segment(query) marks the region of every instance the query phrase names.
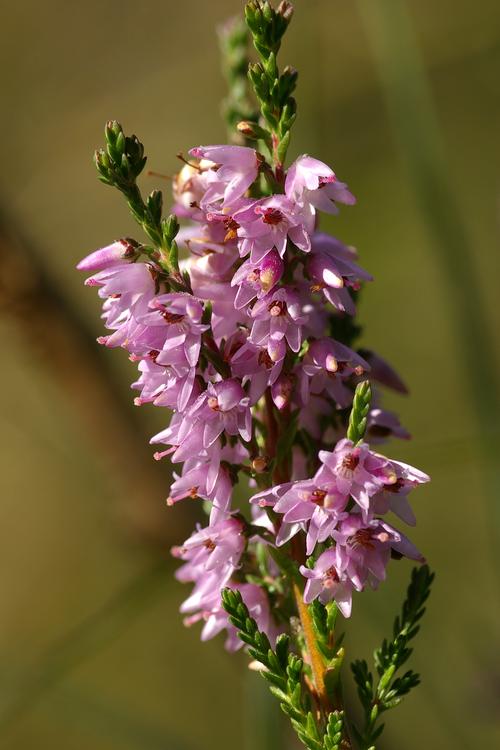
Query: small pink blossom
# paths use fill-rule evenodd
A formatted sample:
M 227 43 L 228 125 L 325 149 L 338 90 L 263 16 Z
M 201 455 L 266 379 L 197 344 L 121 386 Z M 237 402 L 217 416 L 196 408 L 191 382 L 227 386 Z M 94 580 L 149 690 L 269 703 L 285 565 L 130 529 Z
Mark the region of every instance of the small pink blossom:
M 246 306 L 256 297 L 260 299 L 271 291 L 279 281 L 283 273 L 284 265 L 283 261 L 276 250 L 272 249 L 257 263 L 247 260 L 240 266 L 232 278 L 231 285 L 238 287 L 234 303 L 235 307 L 239 309 Z
M 384 485 L 383 489 L 372 498 L 373 509 L 376 514 L 382 515 L 386 513 L 390 510 L 405 522 L 411 526 L 415 525 L 416 521 L 413 511 L 408 501 L 408 495 L 411 490 L 419 485 L 430 481 L 430 477 L 423 472 L 407 464 L 393 460 L 390 461 L 396 477 L 396 481 Z
M 248 340 L 235 351 L 230 360 L 232 375 L 241 378 L 243 386 L 248 386 L 248 393 L 250 400 L 250 405 L 254 405 L 263 395 L 267 387 L 275 383 L 281 372 L 286 351 L 274 353 L 280 356 L 275 360 L 271 359 L 267 347 L 256 346 Z
M 191 149 L 189 153 L 197 159 L 206 159 L 214 163 L 213 170 L 215 177 L 208 187 L 200 203 L 203 209 L 221 200 L 224 206 L 229 205 L 242 196 L 256 179 L 260 168 L 261 158 L 254 149 L 240 146 L 216 145 L 214 146 L 202 146 Z
M 91 253 L 81 260 L 76 266 L 78 270 L 89 272 L 101 271 L 115 266 L 126 261 L 130 262 L 137 259 L 139 253 L 137 245 L 133 240 L 129 240 L 125 238 L 114 242 L 107 246 L 99 249 Z
M 333 452 L 320 451 L 319 455 L 322 465 L 315 476 L 316 481 L 333 484 L 340 495 L 347 497 L 351 496 L 360 507 L 366 519 L 371 511 L 370 498 L 385 486 L 397 481 L 396 473 L 390 461 L 384 457 L 370 451 L 368 444 L 364 443 L 354 445 L 349 439 L 343 439 L 338 442 Z
M 345 574 L 339 575 L 337 568 L 337 559 L 335 549 L 330 548 L 319 556 L 313 568 L 309 568 L 305 566 L 300 566 L 300 572 L 307 580 L 304 591 L 304 603 L 309 604 L 317 597 L 323 605 L 334 600 L 344 617 L 348 618 L 351 614 L 353 583 Z
M 373 445 L 384 441 L 391 437 L 395 437 L 406 440 L 410 439 L 411 435 L 402 425 L 396 414 L 390 411 L 378 408 L 371 408 L 368 414 L 367 420 L 366 437 Z
M 149 303 L 149 311 L 140 317 L 140 321 L 143 325 L 143 330 L 140 336 L 136 337 L 135 347 L 140 351 L 158 350 L 159 354 L 156 358 L 157 364 L 173 365 L 186 363 L 193 367 L 198 363 L 202 334 L 210 327 L 202 322 L 203 307 L 198 299 L 187 293 L 168 293 L 156 297 Z
M 209 448 L 224 431 L 229 435 L 240 435 L 247 443 L 251 437 L 251 414 L 249 406 L 249 399 L 239 382 L 234 378 L 215 383 L 209 383 L 205 392 L 200 395 L 187 414 L 185 421 L 192 432 L 199 432 L 203 434 L 203 448 Z
M 357 256 L 353 249 L 348 248 L 335 238 L 329 235 L 318 232 L 312 237 L 312 251 L 307 261 L 307 270 L 313 284 L 312 291 L 321 291 L 328 302 L 341 311 L 351 315 L 355 315 L 355 307 L 348 289 L 356 290 L 360 288 L 361 282 L 373 280 L 372 276 L 354 262 Z
M 316 210 L 320 210 L 334 214 L 338 212 L 337 203 L 352 205 L 357 201 L 345 184 L 339 181 L 332 169 L 322 162 L 307 155 L 302 155 L 288 168 L 285 184 L 285 193 L 290 200 L 301 205 L 308 215 L 308 231 L 312 232 L 314 228 L 314 222 Z
M 85 285 L 99 287 L 98 294 L 104 300 L 102 317 L 107 328 L 113 330 L 112 334 L 98 338 L 99 343 L 111 348 L 121 346 L 133 352 L 135 348 L 135 342 L 144 330 L 144 326 L 139 319 L 147 312 L 149 304 L 155 295 L 158 273 L 156 268 L 150 263 L 121 263 L 107 268 L 90 277 L 85 281 Z
M 290 525 L 295 525 L 295 534 L 303 527 L 307 528 L 306 549 L 308 555 L 312 553 L 317 543 L 324 542 L 330 537 L 340 520 L 346 516 L 344 512 L 348 501 L 347 497 L 338 492 L 335 482 L 325 483 L 317 479 L 318 474 L 312 479 L 293 482 L 289 488 L 281 495 L 274 505 L 274 512 L 282 514 L 284 523 Z M 276 544 L 283 543 L 281 539 Z M 287 533 L 287 540 L 291 537 Z
M 332 533 L 336 543 L 336 568 L 340 575 L 347 575 L 357 590 L 362 590 L 367 582 L 375 589 L 379 582 L 385 580 L 387 565 L 390 559 L 392 550 L 398 555 L 422 562 L 426 562 L 421 554 L 413 544 L 402 534 L 385 522 L 378 519 L 365 522 L 359 514 L 351 514 L 348 518 L 341 522 L 338 529 Z
M 281 258 L 285 255 L 288 238 L 300 249 L 306 252 L 310 251 L 310 238 L 305 229 L 302 215 L 296 211 L 296 206 L 283 195 L 276 195 L 253 202 L 250 206 L 240 210 L 233 215 L 233 220 L 238 226 L 237 232 L 240 255 L 244 257 L 249 254 L 252 263 L 258 263 L 271 250 L 275 248 Z
M 256 302 L 251 311 L 251 316 L 254 320 L 249 340 L 257 346 L 266 346 L 272 361 L 276 362 L 283 358 L 286 352 L 286 342 L 292 351 L 298 352 L 300 348 L 302 339 L 301 332 L 302 325 L 307 321 L 302 312 L 300 298 L 297 292 L 287 287 L 280 287 Z
M 304 404 L 308 403 L 310 394 L 318 394 L 325 392 L 336 402 L 339 408 L 344 408 L 351 404 L 353 392 L 343 383 L 353 374 L 360 376 L 369 369 L 368 363 L 358 354 L 344 345 L 332 339 L 320 339 L 311 343 L 299 369 L 301 399 Z

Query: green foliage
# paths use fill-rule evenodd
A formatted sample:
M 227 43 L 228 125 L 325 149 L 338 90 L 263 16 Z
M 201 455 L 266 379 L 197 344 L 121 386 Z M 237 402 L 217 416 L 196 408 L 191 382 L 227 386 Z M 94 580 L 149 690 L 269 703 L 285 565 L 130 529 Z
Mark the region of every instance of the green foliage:
M 293 14 L 292 4 L 283 0 L 275 10 L 269 1 L 253 0 L 247 3 L 245 10 L 246 23 L 251 33 L 254 45 L 258 53 L 260 61 L 249 66 L 248 75 L 259 104 L 262 117 L 268 132 L 264 134 L 255 130 L 249 129 L 249 137 L 257 137 L 262 139 L 271 151 L 276 166 L 281 166 L 285 159 L 290 139 L 290 130 L 296 118 L 296 102 L 292 96 L 297 80 L 297 71 L 287 65 L 280 75 L 277 64 L 276 57 L 281 45 L 281 41 Z
M 289 651 L 289 637 L 283 633 L 277 638 L 275 650 L 272 649 L 266 634 L 260 631 L 242 599 L 240 592 L 226 589 L 222 593 L 222 604 L 228 614 L 230 622 L 237 628 L 239 637 L 247 646 L 248 653 L 263 666 L 261 674 L 268 682 L 272 693 L 279 700 L 281 709 L 288 716 L 295 731 L 305 746 L 311 750 L 324 750 L 320 732 L 311 709 L 309 696 L 302 686 L 302 676 L 303 664 L 302 659 Z
M 121 126 L 117 121 L 109 121 L 105 127 L 106 148 L 95 152 L 95 161 L 99 174 L 99 178 L 105 183 L 116 187 L 126 193 L 131 189 L 146 163 L 147 157 L 144 156 L 144 146 L 135 135 L 126 137 Z
M 292 3 L 284 1 L 279 4 L 278 8 L 274 9 L 271 3 L 267 0 L 252 0 L 245 6 L 245 20 L 252 34 L 254 44 L 261 57 L 266 58 L 272 53 L 276 55 L 280 48 L 282 39 L 287 29 L 293 13 Z
M 302 679 L 303 669 L 303 660 L 290 651 L 290 638 L 284 634 L 280 635 L 273 650 L 265 633 L 259 631 L 255 620 L 251 617 L 239 591 L 225 589 L 222 593 L 222 604 L 228 614 L 230 622 L 237 628 L 239 637 L 247 646 L 248 653 L 264 667 L 260 673 L 268 681 L 271 693 L 280 701 L 280 707 L 289 718 L 293 727 L 303 744 L 310 750 L 340 750 L 344 731 L 344 716 L 342 711 L 335 710 L 326 716 L 326 722 L 318 721 L 317 711 L 313 713 L 309 692 L 303 689 Z M 324 607 L 320 604 L 314 607 L 313 618 L 323 641 L 327 641 L 327 630 L 334 627 L 336 616 L 336 607 Z M 331 667 L 338 660 L 339 652 L 338 648 L 328 651 L 325 644 L 325 654 L 328 653 Z
M 378 679 L 377 684 L 365 660 L 356 660 L 351 666 L 365 716 L 364 727 L 362 731 L 354 729 L 362 750 L 374 750 L 375 742 L 382 732 L 385 725 L 376 723 L 383 712 L 398 705 L 403 697 L 420 682 L 419 675 L 410 670 L 396 678 L 395 674 L 411 655 L 412 651 L 408 644 L 415 637 L 419 630 L 419 623 L 425 611 L 425 606 L 434 577 L 427 565 L 413 569 L 411 580 L 400 616 L 395 618 L 392 640 L 384 639 L 382 646 L 374 651 L 374 661 Z
M 351 409 L 347 434 L 347 438 L 355 444 L 363 439 L 366 429 L 367 417 L 371 400 L 371 387 L 369 381 L 363 381 L 357 385 L 353 400 L 353 404 Z
M 151 256 L 169 275 L 169 283 L 174 289 L 183 290 L 187 285 L 186 279 L 180 274 L 178 260 L 178 249 L 175 238 L 179 230 L 179 224 L 174 214 L 162 219 L 163 205 L 163 198 L 161 190 L 153 190 L 144 201 L 136 181 L 145 166 L 147 158 L 144 154 L 144 146 L 135 135 L 125 136 L 122 126 L 116 121 L 109 121 L 105 127 L 106 148 L 97 150 L 93 156 L 101 181 L 120 190 L 125 196 L 132 215 L 156 247 L 141 246 L 141 251 Z
M 339 750 L 342 746 L 342 742 L 344 722 L 344 715 L 343 711 L 335 711 L 330 713 L 328 718 L 327 729 L 323 739 L 324 750 Z
M 249 121 L 248 126 L 253 125 L 253 121 L 257 119 L 257 114 L 248 97 L 248 79 L 247 74 L 249 61 L 248 56 L 248 31 L 244 21 L 239 18 L 235 18 L 219 29 L 219 41 L 223 70 L 228 86 L 228 94 L 223 103 L 223 114 L 228 126 L 229 135 L 235 140 L 239 140 L 235 133 L 235 127 L 243 135 L 248 138 L 248 134 L 244 129 L 236 127 L 242 121 Z

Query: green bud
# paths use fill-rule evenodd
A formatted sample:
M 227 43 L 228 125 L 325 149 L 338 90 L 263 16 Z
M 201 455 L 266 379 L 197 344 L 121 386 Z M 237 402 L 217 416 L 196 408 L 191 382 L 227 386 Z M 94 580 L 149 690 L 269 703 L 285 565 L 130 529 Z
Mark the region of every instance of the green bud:
M 132 174 L 131 167 L 127 154 L 123 153 L 121 159 L 120 166 L 120 170 L 122 174 L 125 179 L 129 178 Z
M 287 151 L 290 141 L 290 131 L 288 130 L 283 137 L 280 142 L 278 146 L 277 152 L 279 163 L 283 164 L 285 160 Z
M 180 227 L 179 223 L 175 214 L 170 214 L 168 218 L 164 220 L 165 225 L 164 230 L 164 236 L 171 241 L 175 238 L 178 232 Z
M 272 80 L 278 78 L 278 70 L 276 60 L 276 56 L 273 51 L 269 55 L 268 59 L 265 64 L 265 70 L 268 77 Z
M 119 134 L 123 132 L 120 124 L 116 120 L 112 120 L 107 122 L 105 128 L 105 138 L 107 143 L 114 145 Z
M 179 272 L 178 251 L 178 247 L 177 243 L 173 240 L 170 248 L 168 258 L 169 266 L 175 271 Z
M 115 148 L 118 153 L 122 154 L 125 150 L 126 141 L 124 136 L 123 131 L 120 130 L 116 139 L 115 144 Z
M 274 19 L 274 12 L 268 0 L 265 1 L 262 7 L 262 12 L 263 18 L 267 24 L 271 24 Z
M 363 439 L 366 428 L 366 420 L 370 405 L 371 399 L 371 389 L 369 381 L 367 380 L 358 384 L 354 395 L 347 433 L 347 437 L 355 444 Z
M 146 203 L 153 224 L 159 224 L 161 220 L 163 202 L 163 198 L 161 190 L 153 190 L 147 198 Z
M 269 133 L 256 123 L 248 121 L 242 121 L 237 124 L 237 130 L 241 133 L 246 137 L 250 139 L 257 140 L 262 140 L 267 141 L 269 138 Z
M 263 102 L 261 108 L 262 114 L 271 127 L 274 129 L 278 126 L 278 121 L 274 113 L 272 106 L 268 104 Z
M 392 664 L 388 668 L 384 673 L 380 680 L 378 687 L 379 694 L 381 694 L 389 684 L 396 670 L 396 665 Z

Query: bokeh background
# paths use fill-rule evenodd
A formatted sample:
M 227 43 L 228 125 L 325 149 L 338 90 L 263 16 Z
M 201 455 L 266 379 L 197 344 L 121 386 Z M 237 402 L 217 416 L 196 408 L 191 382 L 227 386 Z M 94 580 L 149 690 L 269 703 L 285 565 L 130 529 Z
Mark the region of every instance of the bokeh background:
M 186 536 L 191 520 L 182 509 L 166 510 L 169 467 L 153 462 L 147 438 L 164 425 L 167 415 L 133 407 L 129 387 L 134 368 L 120 352 L 102 352 L 94 341 L 100 330 L 97 299 L 73 268 L 79 257 L 119 236 L 136 233 L 120 195 L 98 183 L 90 155 L 102 142 L 104 121 L 115 117 L 145 142 L 151 169 L 170 175 L 177 167 L 176 152 L 226 138 L 218 112 L 224 92 L 214 28 L 228 16 L 242 11 L 243 1 L 28 0 L 3 5 L 0 38 L 2 90 L 0 201 L 0 283 L 2 352 L 0 558 L 0 746 L 6 750 L 137 750 L 283 750 L 294 747 L 256 675 L 246 673 L 244 659 L 224 654 L 221 640 L 201 645 L 196 631 L 183 629 L 177 609 L 186 592 L 173 580 L 168 548 Z M 413 434 L 414 441 L 390 445 L 390 454 L 429 471 L 434 482 L 418 492 L 416 540 L 438 574 L 412 664 L 423 673 L 423 683 L 388 720 L 381 748 L 461 750 L 500 747 L 500 506 L 498 470 L 498 313 L 500 174 L 500 6 L 497 0 L 296 0 L 296 14 L 280 58 L 300 69 L 299 115 L 290 156 L 308 151 L 330 163 L 357 195 L 359 203 L 326 225 L 342 239 L 359 247 L 363 265 L 377 277 L 362 299 L 363 341 L 391 360 L 407 380 L 412 397 L 387 399 Z M 346 627 L 350 652 L 367 656 L 389 630 L 410 570 L 401 562 L 377 595 L 357 597 L 354 618 Z M 143 188 L 169 187 L 162 179 L 144 176 Z

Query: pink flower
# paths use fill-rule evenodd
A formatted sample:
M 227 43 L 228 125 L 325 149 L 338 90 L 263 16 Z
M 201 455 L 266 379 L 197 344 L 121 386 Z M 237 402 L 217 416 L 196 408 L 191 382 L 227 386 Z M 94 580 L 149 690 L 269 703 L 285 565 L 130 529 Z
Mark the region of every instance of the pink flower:
M 180 569 L 177 574 L 181 580 L 196 580 L 203 572 L 220 571 L 223 578 L 227 578 L 226 573 L 228 566 L 231 570 L 231 574 L 239 565 L 240 559 L 247 542 L 243 533 L 244 529 L 243 522 L 233 516 L 225 520 L 212 524 L 205 528 L 198 527 L 197 531 L 179 548 L 174 548 L 173 555 L 187 561 L 188 565 Z M 196 578 L 187 578 L 194 574 Z
M 244 194 L 257 177 L 261 162 L 261 158 L 254 149 L 240 146 L 217 145 L 215 146 L 201 146 L 190 150 L 190 155 L 200 159 L 206 159 L 214 163 L 213 171 L 216 178 L 210 183 L 201 201 L 201 206 L 205 208 L 221 200 L 224 207 L 233 203 Z
M 97 250 L 91 253 L 81 260 L 76 267 L 79 270 L 89 272 L 101 271 L 123 263 L 125 261 L 129 262 L 137 259 L 139 254 L 137 244 L 133 240 L 129 240 L 125 238 L 114 242 L 107 246 Z
M 299 369 L 299 377 L 301 384 L 301 397 L 304 404 L 308 402 L 310 394 L 318 394 L 325 392 L 336 402 L 339 408 L 346 408 L 352 401 L 352 391 L 344 385 L 344 380 L 349 378 L 354 372 L 359 376 L 369 369 L 368 363 L 355 352 L 339 342 L 332 339 L 320 339 L 311 343 Z
M 329 235 L 317 232 L 312 239 L 312 251 L 307 262 L 307 271 L 313 283 L 312 291 L 322 291 L 326 299 L 336 308 L 351 315 L 355 315 L 355 307 L 347 288 L 359 289 L 362 281 L 372 281 L 372 276 L 365 271 L 354 262 L 356 255 L 354 249 L 348 248 L 335 238 Z
M 281 411 L 291 404 L 294 387 L 295 376 L 282 373 L 273 384 L 271 388 L 271 394 L 273 401 L 277 408 Z
M 239 442 L 232 446 L 227 444 L 221 449 L 218 442 L 209 453 L 201 449 L 200 455 L 189 458 L 184 463 L 181 476 L 174 473 L 174 481 L 171 485 L 167 505 L 171 506 L 182 500 L 199 498 L 212 502 L 212 509 L 210 515 L 210 524 L 215 523 L 227 518 L 230 512 L 233 486 L 234 467 L 248 459 L 248 452 Z
M 298 352 L 301 345 L 301 328 L 306 319 L 302 312 L 299 296 L 296 291 L 287 287 L 281 287 L 257 301 L 251 311 L 251 316 L 254 320 L 249 340 L 257 346 L 266 346 L 271 360 L 276 362 L 283 358 L 286 352 L 285 340 L 292 351 Z
M 293 488 L 294 482 L 288 482 L 262 491 L 254 495 L 250 499 L 250 503 L 257 506 L 262 509 L 269 507 L 273 508 L 280 499 Z M 278 532 L 276 536 L 276 542 L 277 546 L 281 546 L 287 542 L 301 530 L 306 525 L 302 522 L 295 522 L 287 523 L 284 519 L 279 525 Z
M 215 165 L 210 160 L 202 159 L 198 165 L 194 164 L 185 164 L 178 174 L 174 176 L 172 187 L 173 187 L 173 195 L 175 203 L 173 209 L 176 215 L 183 218 L 190 218 L 197 221 L 203 220 L 203 212 L 200 207 L 203 198 L 212 183 L 217 181 L 216 173 L 214 170 Z
M 231 286 L 237 286 L 238 288 L 234 304 L 237 309 L 244 307 L 256 297 L 260 299 L 272 290 L 280 279 L 283 273 L 284 265 L 283 261 L 276 250 L 272 249 L 257 263 L 248 260 L 241 265 L 234 275 L 231 282 Z
M 202 322 L 203 307 L 198 299 L 187 293 L 169 293 L 155 297 L 149 304 L 149 311 L 139 318 L 144 327 L 141 335 L 136 337 L 135 346 L 140 351 L 158 350 L 156 362 L 165 365 L 181 365 L 185 363 L 193 367 L 197 365 L 201 344 L 201 335 L 210 327 Z
M 387 566 L 393 550 L 398 556 L 404 556 L 420 562 L 425 561 L 421 554 L 413 544 L 402 534 L 388 524 L 378 519 L 365 522 L 359 514 L 352 514 L 341 522 L 338 530 L 333 532 L 333 536 L 336 542 L 336 568 L 340 575 L 347 575 L 357 590 L 362 590 L 367 582 L 375 589 L 379 582 L 385 580 Z
M 220 459 L 220 446 L 215 442 L 208 451 L 203 444 L 203 429 L 192 429 L 192 421 L 186 417 L 186 413 L 175 412 L 172 417 L 168 426 L 150 439 L 151 445 L 164 444 L 170 447 L 163 451 L 159 451 L 154 454 L 155 460 L 159 460 L 169 455 L 174 463 L 185 461 L 194 457 L 206 456 L 217 464 Z
M 141 391 L 140 396 L 134 399 L 135 405 L 140 406 L 146 403 L 152 403 L 156 406 L 163 406 L 183 411 L 199 393 L 199 385 L 197 389 L 195 380 L 196 368 L 187 366 L 166 366 L 158 365 L 156 360 L 160 352 L 152 349 L 144 358 L 140 359 L 138 367 L 141 376 L 130 386 Z
M 339 493 L 334 480 L 327 483 L 317 479 L 319 471 L 313 479 L 304 480 L 293 482 L 275 503 L 273 508 L 276 513 L 283 514 L 283 522 L 289 526 L 294 525 L 294 533 L 307 526 L 306 550 L 308 555 L 312 553 L 317 543 L 325 542 L 331 536 L 339 521 L 346 516 L 344 512 L 348 501 L 347 497 Z M 280 535 L 277 539 L 278 546 L 283 543 L 283 539 Z M 286 542 L 291 537 L 287 531 Z
M 316 210 L 320 210 L 330 213 L 338 213 L 337 202 L 352 205 L 357 201 L 348 189 L 346 184 L 339 181 L 332 169 L 322 162 L 307 155 L 302 155 L 288 168 L 285 184 L 285 193 L 290 200 L 302 206 L 308 214 L 308 231 L 312 232 L 314 228 L 314 221 Z
M 103 317 L 106 327 L 115 332 L 107 336 L 99 337 L 98 342 L 109 347 L 123 346 L 130 351 L 134 351 L 136 338 L 143 333 L 144 327 L 138 320 L 148 309 L 149 302 L 154 298 L 158 273 L 156 268 L 152 264 L 146 263 L 121 263 L 109 267 L 88 278 L 85 283 L 88 286 L 97 286 L 99 296 L 104 299 L 102 319 Z
M 382 515 L 386 513 L 390 510 L 409 525 L 415 525 L 416 521 L 413 511 L 408 501 L 408 494 L 415 487 L 426 482 L 430 481 L 430 476 L 411 466 L 391 459 L 391 465 L 395 473 L 396 481 L 384 485 L 383 489 L 372 498 L 373 512 Z
M 274 247 L 282 258 L 285 254 L 288 238 L 301 250 L 308 252 L 310 248 L 310 238 L 304 227 L 304 221 L 302 215 L 296 209 L 295 204 L 282 195 L 274 195 L 254 202 L 250 205 L 233 214 L 233 220 L 238 226 L 237 232 L 240 255 L 243 257 L 250 254 L 251 263 L 258 263 Z
M 209 383 L 205 392 L 201 394 L 188 412 L 185 421 L 190 431 L 203 434 L 203 448 L 209 448 L 224 431 L 229 435 L 240 435 L 247 443 L 251 438 L 251 414 L 249 406 L 249 399 L 239 382 L 235 379 L 230 379 L 215 383 Z
M 309 605 L 316 597 L 324 604 L 334 600 L 344 617 L 348 618 L 351 614 L 353 583 L 345 574 L 339 574 L 337 567 L 336 549 L 330 548 L 319 556 L 312 569 L 305 566 L 300 566 L 300 572 L 307 580 L 304 591 L 304 602 Z
M 396 482 L 397 478 L 395 471 L 390 461 L 384 457 L 372 452 L 366 443 L 355 445 L 349 439 L 342 439 L 337 444 L 333 452 L 320 451 L 319 455 L 322 465 L 315 476 L 315 480 L 335 486 L 338 493 L 346 497 L 351 496 L 363 511 L 363 515 L 366 519 L 371 511 L 370 498 L 389 484 Z
M 367 422 L 366 436 L 372 444 L 383 442 L 390 437 L 395 437 L 406 440 L 410 439 L 411 435 L 401 424 L 399 419 L 395 413 L 379 408 L 372 408 L 369 412 Z
M 249 385 L 248 393 L 250 400 L 250 405 L 254 405 L 261 397 L 268 386 L 275 383 L 281 372 L 286 351 L 274 353 L 279 357 L 274 361 L 266 348 L 257 346 L 248 341 L 235 351 L 230 360 L 232 374 L 242 379 L 243 386 Z

